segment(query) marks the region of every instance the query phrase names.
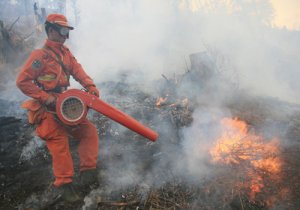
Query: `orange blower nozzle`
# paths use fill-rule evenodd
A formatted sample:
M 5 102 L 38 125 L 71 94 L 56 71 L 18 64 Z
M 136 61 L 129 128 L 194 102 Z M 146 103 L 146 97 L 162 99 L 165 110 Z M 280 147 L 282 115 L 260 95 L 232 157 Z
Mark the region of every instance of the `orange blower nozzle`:
M 104 115 L 128 128 L 133 131 L 147 138 L 152 141 L 156 141 L 158 137 L 157 133 L 151 129 L 145 126 L 130 116 L 109 104 L 100 99 L 95 96 L 83 91 L 75 89 L 70 89 L 61 94 L 58 98 L 56 105 L 56 111 L 59 118 L 63 123 L 70 125 L 74 125 L 78 124 L 85 119 L 87 114 L 88 108 L 94 109 L 96 111 Z

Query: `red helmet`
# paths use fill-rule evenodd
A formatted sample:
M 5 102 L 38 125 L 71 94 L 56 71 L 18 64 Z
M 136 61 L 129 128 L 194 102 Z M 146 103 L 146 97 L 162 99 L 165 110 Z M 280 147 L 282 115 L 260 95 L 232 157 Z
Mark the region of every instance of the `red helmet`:
M 75 28 L 71 26 L 68 23 L 67 19 L 64 15 L 60 14 L 49 14 L 46 19 L 46 21 L 52 24 L 55 24 L 60 26 L 70 28 L 68 29 L 72 30 Z

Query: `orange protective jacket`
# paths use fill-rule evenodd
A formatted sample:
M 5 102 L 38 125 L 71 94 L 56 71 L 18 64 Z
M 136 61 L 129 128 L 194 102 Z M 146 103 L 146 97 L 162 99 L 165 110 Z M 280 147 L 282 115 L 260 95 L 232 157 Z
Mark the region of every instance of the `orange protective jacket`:
M 17 78 L 16 83 L 17 85 L 23 93 L 43 103 L 47 100 L 49 94 L 57 88 L 62 87 L 67 87 L 70 85 L 69 80 L 70 75 L 84 87 L 87 88 L 90 86 L 95 86 L 93 80 L 88 76 L 67 47 L 60 43 L 49 40 L 47 40 L 43 48 L 33 51 L 23 67 Z
M 28 109 L 29 122 L 37 125 L 36 133 L 42 139 L 46 141 L 46 144 L 52 156 L 53 172 L 55 176 L 54 185 L 58 187 L 64 184 L 72 182 L 72 178 L 74 174 L 73 162 L 70 150 L 69 149 L 68 136 L 71 135 L 80 141 L 78 148 L 80 160 L 80 171 L 96 168 L 98 153 L 98 135 L 96 127 L 92 123 L 86 119 L 74 128 L 63 126 L 59 123 L 53 114 L 46 110 L 48 108 L 42 104 L 46 101 L 50 93 L 54 95 L 59 94 L 62 89 L 69 86 L 69 75 L 73 76 L 83 87 L 89 89 L 89 86 L 94 86 L 92 79 L 85 73 L 81 66 L 76 60 L 67 47 L 59 43 L 47 40 L 45 44 L 44 48 L 36 50 L 31 54 L 17 78 L 16 84 L 24 94 L 34 98 L 23 103 L 22 107 Z

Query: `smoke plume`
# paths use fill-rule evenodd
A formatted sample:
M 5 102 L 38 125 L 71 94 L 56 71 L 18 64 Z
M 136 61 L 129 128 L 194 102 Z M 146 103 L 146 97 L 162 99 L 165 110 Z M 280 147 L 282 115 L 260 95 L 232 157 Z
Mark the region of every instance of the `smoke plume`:
M 159 78 L 161 74 L 171 75 L 175 72 L 182 73 L 186 68 L 186 62 L 189 66 L 188 54 L 204 51 L 208 51 L 212 48 L 224 55 L 238 72 L 240 86 L 256 94 L 265 95 L 292 102 L 299 103 L 299 84 L 296 78 L 300 77 L 298 70 L 299 64 L 299 31 L 272 27 L 274 11 L 272 3 L 257 1 L 249 1 L 245 2 L 235 1 L 154 1 L 143 0 L 145 1 L 96 1 L 78 2 L 80 10 L 80 21 L 71 37 L 71 41 L 74 45 L 75 54 L 89 73 L 98 81 L 103 81 L 114 78 L 120 71 L 143 75 L 136 78 L 139 83 L 147 83 L 152 80 Z

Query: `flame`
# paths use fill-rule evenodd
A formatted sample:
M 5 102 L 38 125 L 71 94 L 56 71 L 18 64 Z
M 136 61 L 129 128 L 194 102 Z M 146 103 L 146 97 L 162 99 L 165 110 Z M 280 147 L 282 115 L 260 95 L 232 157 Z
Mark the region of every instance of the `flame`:
M 168 101 L 168 96 L 164 97 L 159 97 L 156 101 L 156 106 L 159 107 L 163 104 L 166 103 L 167 99 Z
M 188 98 L 184 98 L 181 102 L 182 106 L 188 106 L 189 101 Z
M 222 132 L 221 136 L 209 151 L 212 158 L 212 162 L 216 164 L 217 163 L 236 165 L 245 169 L 250 181 L 242 185 L 250 190 L 249 195 L 250 199 L 254 199 L 257 193 L 261 192 L 264 187 L 264 180 L 263 175 L 270 174 L 274 180 L 275 179 L 280 177 L 282 162 L 278 154 L 280 153 L 279 140 L 275 138 L 268 141 L 265 140 L 260 136 L 252 132 L 249 132 L 247 124 L 242 120 L 225 118 L 221 120 Z
M 157 107 L 162 107 L 160 106 L 167 105 L 167 103 L 169 107 L 177 107 L 175 106 L 187 107 L 189 102 L 188 98 L 185 98 L 181 100 L 175 101 L 174 103 L 170 103 L 171 100 L 169 100 L 169 96 L 168 93 L 165 97 L 161 97 L 157 98 L 156 103 L 155 103 Z M 171 104 L 168 104 L 169 103 Z

